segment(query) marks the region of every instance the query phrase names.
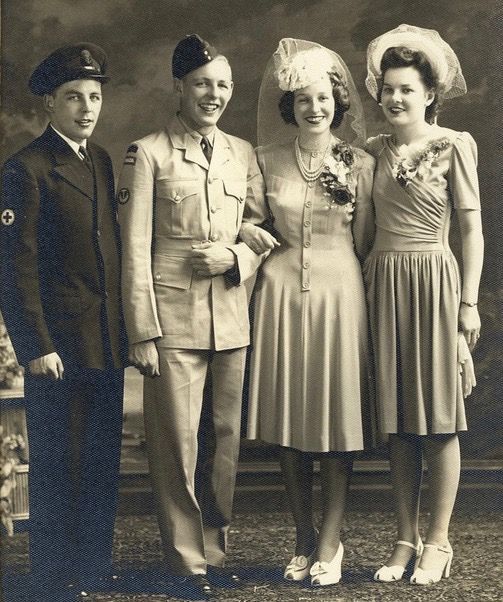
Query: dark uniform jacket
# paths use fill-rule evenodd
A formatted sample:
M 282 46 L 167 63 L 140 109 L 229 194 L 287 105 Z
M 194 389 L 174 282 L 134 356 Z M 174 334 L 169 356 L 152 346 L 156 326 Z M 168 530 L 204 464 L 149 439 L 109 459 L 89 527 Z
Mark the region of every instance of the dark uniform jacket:
M 112 365 L 119 367 L 123 362 L 126 347 L 122 327 L 120 296 L 120 261 L 119 236 L 114 195 L 114 184 L 111 160 L 105 150 L 89 141 L 87 147 L 93 162 L 95 177 L 67 143 L 49 125 L 43 134 L 8 160 L 3 169 L 0 241 L 1 245 L 1 310 L 19 362 L 25 366 L 32 359 L 57 351 L 63 362 L 82 367 L 102 369 Z

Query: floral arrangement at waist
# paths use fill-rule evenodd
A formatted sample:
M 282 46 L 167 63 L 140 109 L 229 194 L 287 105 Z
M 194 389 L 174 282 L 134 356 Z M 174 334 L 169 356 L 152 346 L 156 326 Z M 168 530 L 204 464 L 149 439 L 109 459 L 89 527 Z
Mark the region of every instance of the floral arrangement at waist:
M 398 149 L 400 154 L 400 159 L 394 164 L 392 169 L 393 175 L 397 181 L 403 188 L 407 187 L 414 178 L 423 179 L 439 156 L 441 152 L 448 148 L 451 144 L 450 140 L 445 137 L 440 139 L 431 141 L 422 149 L 412 154 L 408 153 L 407 147 Z
M 329 204 L 345 205 L 355 203 L 355 196 L 350 186 L 352 182 L 355 162 L 354 151 L 350 145 L 341 141 L 333 146 L 330 153 L 325 157 L 323 171 L 321 172 L 319 180 L 324 189 L 324 196 L 328 197 Z

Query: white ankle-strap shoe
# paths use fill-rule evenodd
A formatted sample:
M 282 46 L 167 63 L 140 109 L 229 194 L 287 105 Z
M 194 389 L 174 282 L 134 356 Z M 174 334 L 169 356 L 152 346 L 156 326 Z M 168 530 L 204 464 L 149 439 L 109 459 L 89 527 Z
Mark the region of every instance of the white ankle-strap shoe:
M 428 548 L 434 548 L 438 551 L 444 553 L 445 555 L 442 559 L 442 565 L 431 569 L 423 569 L 417 566 L 410 580 L 410 583 L 418 585 L 428 585 L 439 582 L 443 577 L 447 579 L 450 575 L 450 570 L 453 558 L 453 551 L 449 542 L 446 547 L 428 543 L 423 547 Z
M 420 537 L 417 546 L 416 546 L 409 542 L 401 540 L 397 541 L 395 545 L 402 545 L 413 549 L 415 553 L 410 560 L 407 566 L 395 565 L 389 566 L 385 565 L 378 569 L 374 575 L 374 580 L 380 582 L 389 582 L 401 580 L 406 569 L 411 563 L 417 563 L 420 558 L 423 551 L 423 544 Z

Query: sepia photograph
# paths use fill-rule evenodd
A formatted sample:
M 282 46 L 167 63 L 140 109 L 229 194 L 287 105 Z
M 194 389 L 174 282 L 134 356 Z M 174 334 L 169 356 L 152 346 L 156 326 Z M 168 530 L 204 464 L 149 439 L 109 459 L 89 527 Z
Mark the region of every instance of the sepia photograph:
M 503 265 L 502 234 L 503 6 L 497 0 L 139 0 L 0 0 L 0 602 L 155 602 L 185 600 L 234 602 L 497 601 L 503 597 L 503 409 Z

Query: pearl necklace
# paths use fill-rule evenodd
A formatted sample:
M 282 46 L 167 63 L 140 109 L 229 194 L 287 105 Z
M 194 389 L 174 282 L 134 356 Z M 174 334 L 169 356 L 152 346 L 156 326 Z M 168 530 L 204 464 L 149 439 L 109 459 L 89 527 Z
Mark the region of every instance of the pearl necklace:
M 323 154 L 322 160 L 319 166 L 314 170 L 307 167 L 305 165 L 302 158 L 301 149 L 299 144 L 298 137 L 296 137 L 294 142 L 296 158 L 299 169 L 302 175 L 306 181 L 311 182 L 317 180 L 321 174 L 323 170 L 327 151 L 330 145 L 330 140 Z

